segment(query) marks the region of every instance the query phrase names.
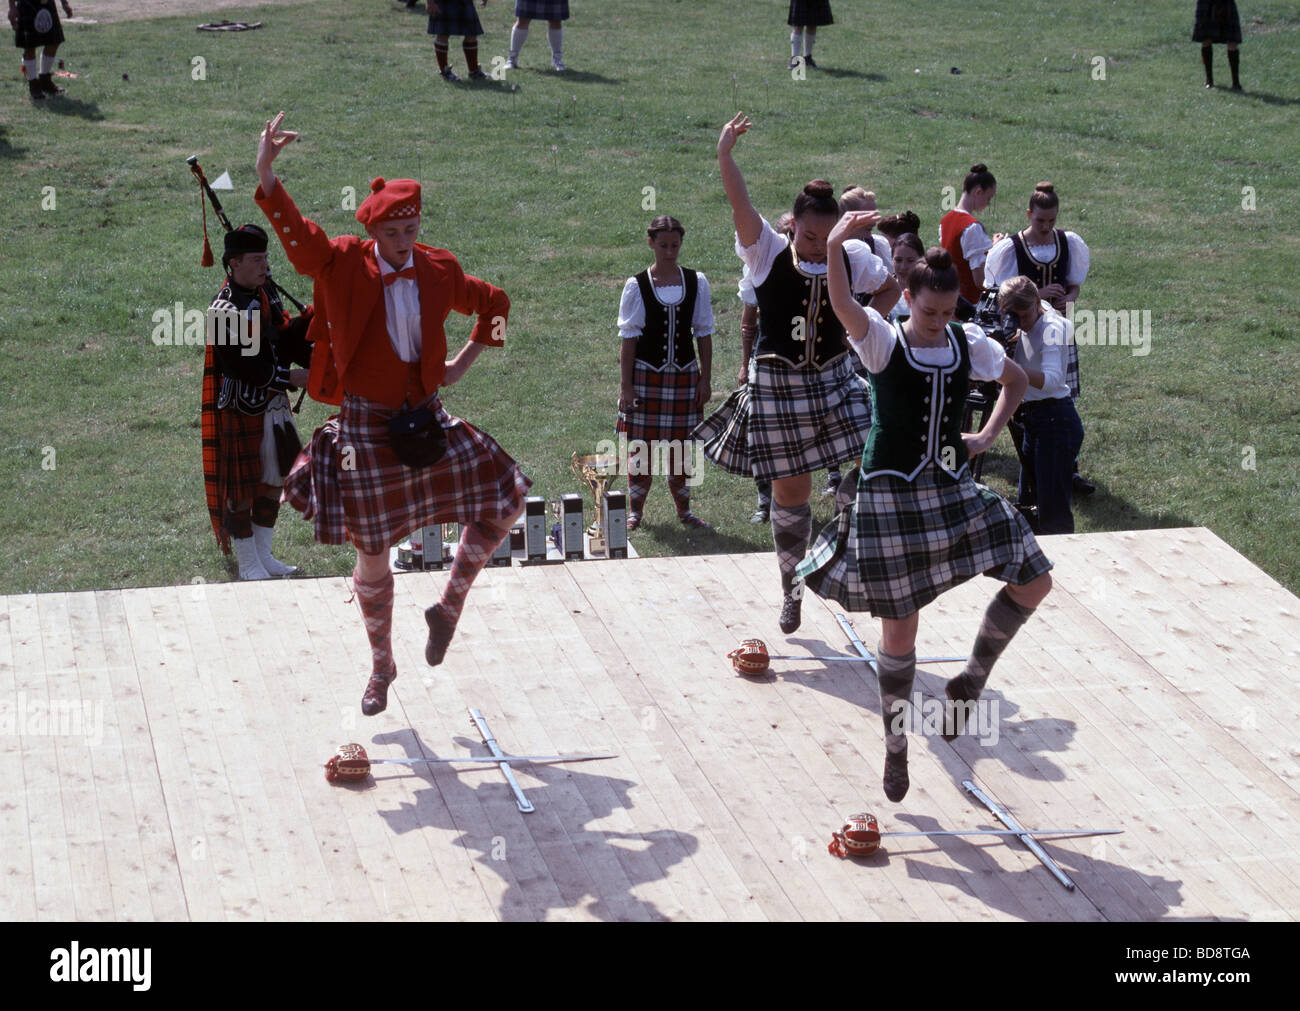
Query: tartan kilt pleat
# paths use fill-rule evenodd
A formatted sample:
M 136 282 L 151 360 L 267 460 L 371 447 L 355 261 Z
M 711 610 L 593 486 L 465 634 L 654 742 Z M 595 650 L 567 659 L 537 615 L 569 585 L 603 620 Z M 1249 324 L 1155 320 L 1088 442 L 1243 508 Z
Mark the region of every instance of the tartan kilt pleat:
M 514 13 L 517 18 L 523 18 L 543 20 L 566 20 L 570 18 L 570 13 L 568 0 L 516 0 Z
M 439 0 L 437 16 L 431 15 L 428 20 L 427 34 L 471 37 L 483 34 L 483 28 L 472 0 Z
M 435 412 L 447 435 L 447 452 L 436 465 L 415 470 L 399 462 L 388 443 L 388 421 L 396 411 L 354 395 L 346 395 L 340 413 L 318 428 L 285 482 L 283 500 L 313 522 L 316 541 L 329 544 L 351 543 L 366 554 L 381 554 L 418 527 L 440 523 L 469 524 L 481 519 L 500 519 L 519 511 L 532 482 L 490 436 L 462 420 L 448 414 L 436 394 L 422 404 Z
M 758 479 L 785 478 L 835 466 L 860 456 L 872 423 L 869 386 L 853 371 L 851 355 L 845 355 L 821 370 L 793 368 L 776 359 L 751 360 L 748 385 L 734 392 L 717 411 L 696 428 L 691 437 L 704 443 L 704 455 L 729 472 Z
M 698 367 L 682 370 L 657 371 L 637 360 L 634 373 L 634 393 L 639 405 L 619 415 L 615 430 L 627 435 L 629 440 L 686 442 L 701 421 L 701 411 L 696 401 L 699 381 Z
M 1052 569 L 1024 518 L 1005 499 L 965 474 L 954 482 L 931 463 L 911 482 L 894 475 L 858 476 L 857 496 L 819 535 L 797 569 L 808 589 L 853 611 L 868 611 L 877 617 L 899 619 L 910 616 L 947 590 L 981 574 L 1020 586 Z
M 219 444 L 218 483 L 221 490 L 221 504 L 224 511 L 228 503 L 253 499 L 263 476 L 263 464 L 261 452 L 264 432 L 264 416 L 261 412 L 255 415 L 246 414 L 233 407 L 219 409 Z

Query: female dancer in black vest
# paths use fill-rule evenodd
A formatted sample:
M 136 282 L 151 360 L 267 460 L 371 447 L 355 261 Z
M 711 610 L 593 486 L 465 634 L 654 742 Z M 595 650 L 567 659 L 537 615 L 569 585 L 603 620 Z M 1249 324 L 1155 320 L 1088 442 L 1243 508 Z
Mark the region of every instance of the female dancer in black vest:
M 819 179 L 805 186 L 793 205 L 793 237 L 780 236 L 753 206 L 731 149 L 752 124 L 740 113 L 722 130 L 717 149 L 723 184 L 733 211 L 737 251 L 749 273 L 759 305 L 759 332 L 746 383 L 695 431 L 708 457 L 731 473 L 772 480 L 771 521 L 783 593 L 779 624 L 785 635 L 798 629 L 801 619 L 802 584 L 794 573 L 806 550 L 811 530 L 810 498 L 813 472 L 857 455 L 871 424 L 866 384 L 854 371 L 842 324 L 831 310 L 826 288 L 827 238 L 840 215 L 831 184 Z M 886 313 L 899 297 L 886 265 L 863 243 L 851 239 L 836 248 L 837 265 L 848 273 L 852 290 L 875 293 L 873 300 Z
M 1024 518 L 1004 499 L 971 479 L 967 460 L 990 447 L 1025 393 L 1027 376 L 978 326 L 952 323 L 960 284 L 949 253 L 935 246 L 908 276 L 906 294 L 911 314 L 904 324 L 888 324 L 874 309 L 861 307 L 852 297 L 839 253 L 844 236 L 860 225 L 860 212 L 845 216 L 830 234 L 828 245 L 830 299 L 870 377 L 874 407 L 873 424 L 858 477 L 856 497 L 822 533 L 798 570 L 810 589 L 855 611 L 868 610 L 883 620 L 877 664 L 886 746 L 883 786 L 888 799 L 899 802 L 908 790 L 906 712 L 915 672 L 915 643 L 920 609 L 948 589 L 982 573 L 1007 583 L 988 607 L 966 669 L 947 684 L 947 695 L 954 703 L 978 700 L 995 660 L 1051 588 L 1050 562 L 1043 556 Z M 970 379 L 999 381 L 1004 389 L 980 433 L 964 434 L 959 429 Z M 955 736 L 962 724 L 951 717 L 971 710 L 950 705 L 943 736 Z
M 639 527 L 656 460 L 665 463 L 668 469 L 667 480 L 680 522 L 689 527 L 708 530 L 710 525 L 690 512 L 687 456 L 691 432 L 700 422 L 703 406 L 711 396 L 712 340 L 713 321 L 710 286 L 704 274 L 677 265 L 685 230 L 677 219 L 661 214 L 646 229 L 655 258 L 655 265 L 627 280 L 621 297 L 618 324 L 621 340 L 619 415 L 617 429 L 628 439 L 627 464 L 630 497 L 626 530 L 630 532 Z

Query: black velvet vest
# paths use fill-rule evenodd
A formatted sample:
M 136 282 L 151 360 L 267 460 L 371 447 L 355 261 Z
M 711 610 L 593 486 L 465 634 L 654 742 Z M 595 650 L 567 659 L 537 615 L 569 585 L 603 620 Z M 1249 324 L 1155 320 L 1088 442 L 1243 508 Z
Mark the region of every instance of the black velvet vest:
M 645 325 L 636 345 L 635 358 L 658 371 L 671 364 L 684 368 L 696 359 L 696 355 L 692 323 L 698 287 L 698 277 L 696 271 L 681 268 L 685 288 L 682 300 L 676 306 L 666 306 L 657 299 L 648 269 L 636 275 L 645 311 Z
M 811 275 L 799 270 L 791 243 L 774 261 L 765 280 L 755 288 L 759 309 L 759 335 L 754 352 L 756 358 L 778 358 L 795 367 L 823 369 L 849 351 L 842 325 L 831 307 L 825 275 Z M 844 252 L 845 267 L 852 276 L 852 268 L 848 253 Z

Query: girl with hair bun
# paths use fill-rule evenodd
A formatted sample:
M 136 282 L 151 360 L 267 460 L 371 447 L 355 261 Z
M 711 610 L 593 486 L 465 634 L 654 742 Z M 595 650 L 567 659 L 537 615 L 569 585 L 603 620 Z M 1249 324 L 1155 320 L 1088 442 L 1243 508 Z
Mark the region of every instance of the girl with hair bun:
M 1024 276 L 1034 281 L 1041 299 L 1050 305 L 1054 312 L 1072 320 L 1072 308 L 1087 277 L 1090 265 L 1090 251 L 1083 239 L 1075 232 L 1056 228 L 1059 209 L 1059 197 L 1052 182 L 1039 182 L 1029 199 L 1027 213 L 1028 225 L 1022 232 L 1001 239 L 989 250 L 985 265 L 985 282 L 988 287 L 997 287 L 1013 277 Z M 1065 379 L 1071 398 L 1077 400 L 1081 392 L 1080 368 L 1078 348 L 1072 338 L 1065 349 L 1066 361 Z M 1079 474 L 1076 461 L 1072 477 L 1074 493 L 1083 496 L 1092 494 L 1096 486 Z M 1033 505 L 1022 498 L 1021 505 Z
M 905 295 L 911 312 L 906 322 L 890 324 L 872 307 L 863 308 L 854 300 L 840 253 L 845 235 L 861 224 L 852 213 L 838 223 L 828 239 L 830 300 L 851 344 L 870 373 L 874 408 L 871 432 L 864 449 L 854 498 L 843 500 L 835 521 L 824 529 L 797 571 L 812 591 L 853 611 L 868 611 L 882 619 L 882 635 L 876 663 L 885 731 L 884 793 L 892 801 L 900 801 L 908 791 L 906 711 L 914 679 L 919 611 L 943 592 L 981 573 L 1006 584 L 989 604 L 965 670 L 947 683 L 948 706 L 943 733 L 947 740 L 961 732 L 969 707 L 953 704 L 977 701 L 998 656 L 1050 590 L 1049 563 L 1025 520 L 1005 499 L 971 479 L 968 460 L 991 446 L 1021 400 L 1027 385 L 1025 373 L 977 325 L 952 323 L 959 290 L 959 276 L 947 251 L 933 246 L 909 273 Z M 970 380 L 1001 382 L 1002 393 L 980 433 L 964 434 L 960 430 Z
M 780 236 L 753 206 L 731 149 L 752 124 L 742 112 L 723 128 L 717 147 L 722 182 L 732 209 L 737 251 L 753 286 L 759 309 L 758 333 L 745 384 L 694 432 L 709 459 L 733 474 L 772 480 L 773 494 L 770 517 L 782 588 L 781 631 L 788 635 L 800 627 L 803 586 L 794 573 L 806 550 L 811 531 L 810 499 L 813 472 L 857 455 L 871 425 L 866 382 L 853 373 L 853 360 L 839 318 L 831 310 L 826 285 L 828 260 L 827 239 L 840 216 L 831 183 L 816 179 L 804 187 L 793 204 L 793 236 Z M 841 241 L 833 254 L 852 291 L 873 293 L 880 310 L 888 313 L 899 293 L 882 262 L 862 241 Z M 856 221 L 857 228 L 879 220 L 875 212 L 863 212 Z
M 648 243 L 654 254 L 654 265 L 625 281 L 618 314 L 621 377 L 617 430 L 629 439 L 628 470 L 629 496 L 627 526 L 629 533 L 641 525 L 644 503 L 652 483 L 651 461 L 667 460 L 667 480 L 679 520 L 687 527 L 709 529 L 709 525 L 690 511 L 685 448 L 711 394 L 713 316 L 709 283 L 703 273 L 678 266 L 678 256 L 684 237 L 684 227 L 672 216 L 660 215 L 647 228 Z M 667 453 L 653 450 L 667 445 Z
M 996 180 L 984 163 L 976 163 L 963 180 L 963 193 L 956 206 L 940 219 L 940 245 L 949 252 L 959 276 L 961 296 L 973 303 L 978 303 L 984 285 L 984 261 L 992 241 L 975 215 L 985 209 L 996 195 Z

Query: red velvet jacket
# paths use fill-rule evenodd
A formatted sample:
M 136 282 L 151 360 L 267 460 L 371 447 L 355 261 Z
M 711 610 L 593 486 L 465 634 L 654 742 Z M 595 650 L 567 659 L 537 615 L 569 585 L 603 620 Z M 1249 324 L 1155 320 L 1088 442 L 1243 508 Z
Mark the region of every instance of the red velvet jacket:
M 383 287 L 372 240 L 349 235 L 330 239 L 318 225 L 302 216 L 279 180 L 269 196 L 258 186 L 255 196 L 296 271 L 313 278 L 314 317 L 306 337 L 315 343 L 308 389 L 314 400 L 341 405 L 344 392 L 358 392 L 349 386 L 349 372 L 360 374 L 353 361 L 368 329 L 384 328 L 383 339 L 387 343 Z M 465 273 L 449 251 L 417 243 L 413 253 L 420 303 L 422 338 L 419 375 L 426 390 L 434 391 L 444 382 L 447 347 L 444 323 L 451 310 L 478 317 L 469 339 L 488 346 L 501 346 L 510 302 L 503 290 Z M 405 376 L 394 374 L 394 391 L 404 390 Z M 398 407 L 403 396 L 397 391 L 395 403 L 390 395 L 378 398 Z M 329 347 L 330 354 L 321 354 L 322 346 Z

